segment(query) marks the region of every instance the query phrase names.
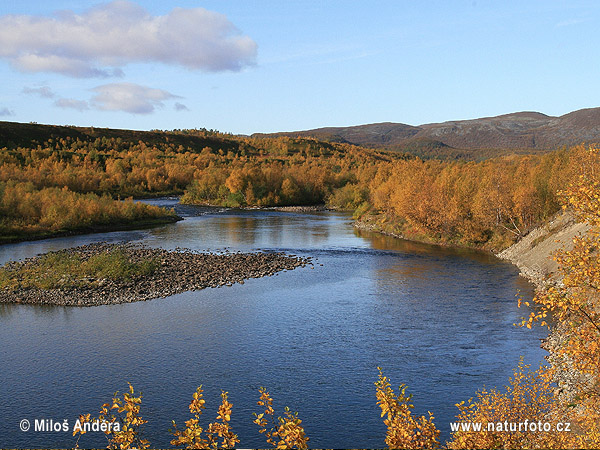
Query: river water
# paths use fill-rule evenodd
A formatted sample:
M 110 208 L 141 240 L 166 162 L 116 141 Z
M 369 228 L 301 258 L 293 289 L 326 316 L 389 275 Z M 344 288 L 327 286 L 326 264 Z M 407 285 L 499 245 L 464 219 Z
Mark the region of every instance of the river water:
M 142 416 L 149 421 L 143 431 L 154 447 L 169 447 L 171 419 L 182 425 L 190 416 L 187 406 L 196 387 L 203 384 L 207 408 L 203 417 L 206 424 L 215 419 L 222 389 L 228 391 L 233 407 L 232 424 L 244 448 L 264 448 L 268 446 L 252 422 L 260 385 L 272 393 L 276 412 L 283 414 L 284 405 L 299 413 L 312 448 L 383 448 L 385 431 L 376 403 L 374 385 L 380 365 L 395 387 L 407 383 L 417 415 L 432 411 L 444 441 L 449 438 L 449 424 L 457 413 L 455 403 L 473 397 L 479 388 L 506 385 L 521 356 L 535 367 L 543 361 L 544 352 L 538 346 L 544 332 L 512 326 L 529 311 L 516 308 L 516 293 L 531 297 L 531 287 L 512 265 L 482 253 L 417 244 L 353 229 L 349 215 L 335 212 L 294 213 L 273 211 L 240 211 L 177 205 L 175 199 L 159 199 L 150 202 L 174 207 L 186 220 L 150 230 L 104 233 L 0 246 L 0 264 L 48 251 L 99 241 L 129 241 L 171 249 L 178 247 L 200 250 L 275 250 L 314 258 L 314 268 L 306 267 L 233 286 L 183 293 L 168 298 L 130 304 L 82 308 L 0 305 L 0 365 L 2 374 L 0 412 L 0 447 L 74 447 L 75 441 L 70 432 L 35 432 L 35 419 L 68 420 L 71 431 L 79 413 L 96 413 L 115 391 L 126 391 L 128 382 L 143 393 Z M 107 446 L 101 433 L 88 433 L 80 439 L 79 447 Z M 22 419 L 30 420 L 31 429 L 24 433 L 19 426 Z

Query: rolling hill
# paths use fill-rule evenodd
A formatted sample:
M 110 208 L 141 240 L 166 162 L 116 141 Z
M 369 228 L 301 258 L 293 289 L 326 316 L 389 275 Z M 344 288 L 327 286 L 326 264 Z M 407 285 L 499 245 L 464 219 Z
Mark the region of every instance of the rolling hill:
M 461 120 L 427 124 L 416 126 L 390 122 L 344 127 L 331 127 L 300 131 L 266 134 L 256 134 L 252 136 L 273 136 L 312 137 L 317 139 L 349 143 L 362 146 L 408 151 L 412 153 L 452 153 L 453 148 L 456 154 L 472 154 L 474 150 L 510 149 L 521 152 L 550 150 L 582 143 L 600 143 L 600 108 L 590 108 L 572 112 L 559 117 L 550 116 L 537 112 L 522 112 L 470 120 Z
M 137 143 L 141 141 L 147 145 L 168 144 L 175 146 L 189 147 L 199 151 L 206 147 L 215 149 L 234 150 L 238 149 L 238 143 L 219 134 L 211 131 L 193 130 L 193 134 L 182 132 L 167 132 L 158 130 L 146 131 L 89 127 L 81 127 L 0 121 L 0 148 L 4 147 L 11 148 L 17 146 L 30 147 L 42 144 L 50 139 L 57 140 L 66 138 L 88 142 L 104 138 L 108 139 L 115 138 L 127 143 Z

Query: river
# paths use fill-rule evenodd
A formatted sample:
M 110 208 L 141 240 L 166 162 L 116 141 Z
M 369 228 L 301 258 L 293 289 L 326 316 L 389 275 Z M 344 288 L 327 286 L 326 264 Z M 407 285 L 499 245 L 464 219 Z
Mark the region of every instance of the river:
M 115 391 L 126 391 L 128 382 L 143 393 L 142 416 L 149 421 L 144 430 L 153 447 L 169 447 L 171 419 L 182 425 L 190 416 L 187 406 L 197 386 L 204 385 L 207 410 L 203 416 L 205 424 L 215 419 L 222 389 L 228 391 L 233 407 L 232 423 L 243 448 L 266 448 L 266 441 L 252 422 L 261 385 L 273 395 L 275 410 L 282 415 L 286 405 L 300 414 L 311 448 L 384 448 L 385 429 L 375 399 L 374 384 L 380 365 L 395 387 L 407 383 L 417 415 L 431 411 L 442 434 L 442 442 L 449 438 L 449 424 L 457 413 L 456 403 L 474 396 L 478 388 L 506 385 L 521 356 L 534 367 L 542 363 L 544 352 L 538 347 L 544 331 L 522 329 L 512 325 L 529 312 L 516 308 L 517 291 L 530 298 L 533 290 L 512 265 L 485 253 L 418 244 L 353 229 L 350 216 L 336 212 L 289 213 L 276 211 L 232 210 L 178 205 L 176 199 L 158 199 L 149 202 L 174 207 L 186 220 L 148 230 L 116 232 L 51 239 L 0 246 L 0 264 L 44 252 L 99 241 L 139 242 L 152 247 L 237 251 L 272 250 L 313 257 L 315 265 L 227 287 L 182 293 L 168 298 L 130 304 L 83 308 L 0 305 L 0 360 L 2 371 L 0 414 L 0 447 L 58 448 L 76 445 L 71 433 L 34 431 L 35 419 L 68 420 L 71 430 L 79 413 L 96 413 Z M 101 433 L 89 433 L 81 438 L 80 447 L 107 446 Z M 25 433 L 18 427 L 22 418 L 30 421 L 31 429 Z

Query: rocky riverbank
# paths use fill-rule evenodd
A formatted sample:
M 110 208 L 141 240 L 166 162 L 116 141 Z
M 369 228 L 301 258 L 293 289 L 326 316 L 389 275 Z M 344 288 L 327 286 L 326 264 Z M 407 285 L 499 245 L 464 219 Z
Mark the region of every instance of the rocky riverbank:
M 590 227 L 586 224 L 576 222 L 572 214 L 567 211 L 557 214 L 545 224 L 531 231 L 518 242 L 496 256 L 512 262 L 520 269 L 520 275 L 528 279 L 539 289 L 561 282 L 561 276 L 556 262 L 553 257 L 554 253 L 561 248 L 570 249 L 572 245 L 572 239 L 579 234 L 587 232 Z M 554 381 L 557 385 L 557 394 L 563 403 L 570 403 L 580 390 L 593 385 L 594 377 L 578 372 L 567 357 L 560 354 L 559 350 L 569 338 L 569 329 L 560 323 L 551 327 L 548 338 L 542 343 L 542 347 L 550 353 L 546 358 L 554 370 Z
M 353 224 L 354 227 L 360 230 L 382 234 L 388 236 L 394 237 L 400 239 L 407 239 L 406 237 L 400 234 L 385 230 L 371 221 L 361 220 L 356 220 Z
M 279 206 L 269 207 L 265 209 L 287 212 L 310 212 L 327 211 L 331 209 L 326 206 L 322 204 L 320 205 L 315 205 L 293 206 Z
M 552 255 L 561 248 L 570 248 L 573 238 L 580 233 L 584 233 L 590 228 L 587 224 L 577 223 L 570 212 L 560 212 L 545 224 L 529 232 L 526 236 L 510 247 L 497 255 L 500 258 L 510 261 L 520 269 L 522 275 L 540 288 L 547 284 L 558 281 L 558 266 Z
M 117 250 L 125 253 L 131 262 L 152 261 L 156 267 L 150 274 L 124 279 L 98 278 L 64 279 L 64 286 L 48 289 L 33 287 L 7 287 L 0 289 L 0 303 L 20 303 L 44 305 L 79 306 L 88 306 L 127 303 L 164 297 L 187 291 L 212 287 L 229 286 L 235 283 L 243 284 L 245 279 L 272 276 L 279 272 L 312 265 L 311 259 L 280 253 L 259 252 L 255 253 L 201 253 L 179 248 L 174 251 L 123 244 L 98 243 L 72 248 L 66 251 L 84 261 L 96 255 Z M 37 264 L 42 255 L 19 262 L 12 262 L 3 267 L 9 271 L 31 268 Z

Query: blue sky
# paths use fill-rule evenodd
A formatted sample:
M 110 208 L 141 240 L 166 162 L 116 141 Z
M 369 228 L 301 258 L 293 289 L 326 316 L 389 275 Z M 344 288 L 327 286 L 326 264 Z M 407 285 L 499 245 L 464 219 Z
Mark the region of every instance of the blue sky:
M 257 1 L 146 1 L 102 3 L 84 0 L 4 0 L 0 9 L 0 120 L 136 129 L 211 128 L 234 133 L 287 131 L 329 126 L 343 126 L 388 121 L 414 125 L 532 110 L 558 116 L 580 108 L 600 106 L 600 34 L 596 33 L 600 20 L 600 3 L 593 1 L 329 1 L 323 0 Z

